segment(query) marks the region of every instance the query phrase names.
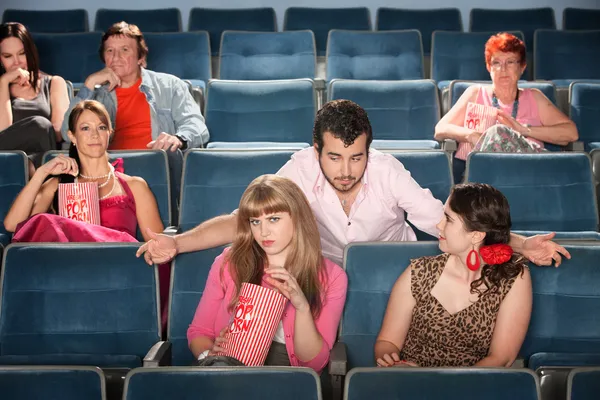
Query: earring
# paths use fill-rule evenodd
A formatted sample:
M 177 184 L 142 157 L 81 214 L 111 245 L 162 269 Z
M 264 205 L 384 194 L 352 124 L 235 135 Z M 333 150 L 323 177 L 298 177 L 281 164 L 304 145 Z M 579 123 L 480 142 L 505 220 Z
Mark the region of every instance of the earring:
M 480 260 L 478 252 L 473 248 L 468 254 L 466 262 L 467 263 L 467 267 L 472 271 L 476 271 L 479 269 L 480 265 Z M 473 263 L 472 259 L 473 255 L 475 257 L 475 261 Z

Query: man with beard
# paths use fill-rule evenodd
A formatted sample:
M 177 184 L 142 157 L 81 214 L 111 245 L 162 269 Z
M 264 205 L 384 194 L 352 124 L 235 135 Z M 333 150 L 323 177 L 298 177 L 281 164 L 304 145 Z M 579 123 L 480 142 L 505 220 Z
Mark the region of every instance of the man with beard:
M 344 248 L 348 243 L 371 241 L 416 241 L 416 235 L 405 219 L 405 211 L 408 220 L 417 228 L 436 237 L 439 233 L 436 225 L 444 215 L 442 202 L 434 198 L 429 190 L 421 188 L 399 161 L 392 156 L 369 148 L 372 141 L 372 130 L 366 111 L 354 102 L 347 100 L 337 100 L 326 103 L 317 114 L 313 131 L 314 146 L 297 152 L 280 170 L 277 174 L 291 179 L 301 188 L 310 203 L 319 227 L 323 256 L 342 266 Z M 141 246 L 137 253 L 138 258 L 143 254 L 148 264 L 160 264 L 170 260 L 180 253 L 212 248 L 232 242 L 236 231 L 235 214 L 215 217 L 184 233 L 173 237 L 152 233 L 153 239 Z M 528 238 L 512 234 L 510 244 L 516 252 L 520 253 L 539 265 L 551 265 L 553 258 L 558 266 L 561 261 L 561 254 L 570 258 L 569 253 L 562 247 L 551 241 L 554 234 L 538 235 Z

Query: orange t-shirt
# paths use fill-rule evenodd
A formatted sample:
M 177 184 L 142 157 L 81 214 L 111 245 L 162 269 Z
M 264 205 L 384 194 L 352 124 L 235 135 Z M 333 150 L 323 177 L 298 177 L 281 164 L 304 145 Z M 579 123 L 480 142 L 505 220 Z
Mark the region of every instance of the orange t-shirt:
M 117 106 L 114 137 L 109 147 L 112 150 L 139 149 L 146 149 L 149 142 L 152 141 L 151 126 L 150 107 L 145 95 L 140 91 L 141 77 L 134 85 L 128 88 L 116 88 Z

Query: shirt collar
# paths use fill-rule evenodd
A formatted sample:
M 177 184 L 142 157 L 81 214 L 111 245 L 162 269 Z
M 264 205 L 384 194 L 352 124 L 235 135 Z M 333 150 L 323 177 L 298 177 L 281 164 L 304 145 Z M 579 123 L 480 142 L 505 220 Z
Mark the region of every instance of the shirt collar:
M 142 81 L 140 86 L 142 87 L 142 88 L 153 89 L 153 84 L 150 75 L 146 69 L 140 66 L 141 70 L 141 75 Z

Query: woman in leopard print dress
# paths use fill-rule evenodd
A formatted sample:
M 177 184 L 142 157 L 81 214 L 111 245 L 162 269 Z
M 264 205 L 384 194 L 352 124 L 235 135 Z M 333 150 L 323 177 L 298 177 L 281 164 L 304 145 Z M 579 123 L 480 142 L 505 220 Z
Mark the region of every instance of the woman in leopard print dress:
M 511 366 L 517 356 L 525 336 L 530 318 L 532 299 L 531 278 L 524 259 L 508 247 L 511 223 L 508 202 L 499 191 L 486 184 L 464 184 L 455 187 L 444 207 L 445 215 L 438 225 L 440 231 L 439 246 L 444 254 L 413 260 L 394 285 L 389 301 L 382 327 L 375 345 L 375 358 L 378 366 L 421 366 L 426 367 L 457 366 Z

